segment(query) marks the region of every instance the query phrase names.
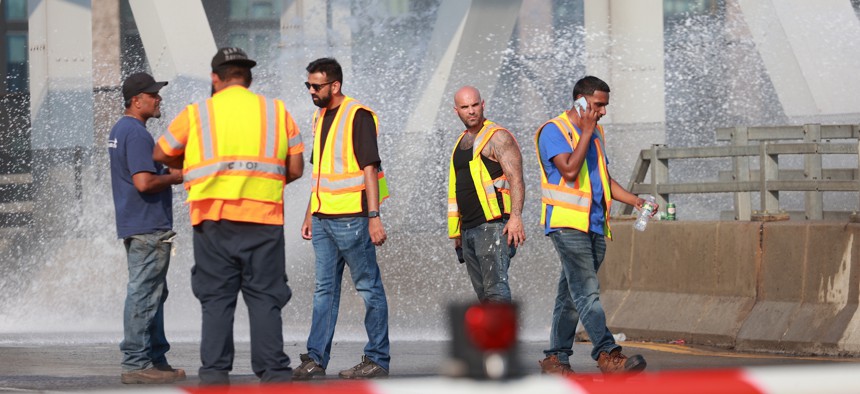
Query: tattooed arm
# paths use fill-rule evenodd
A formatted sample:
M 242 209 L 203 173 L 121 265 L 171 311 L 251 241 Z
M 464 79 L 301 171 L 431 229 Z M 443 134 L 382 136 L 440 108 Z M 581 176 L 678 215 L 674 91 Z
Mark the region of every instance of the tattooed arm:
M 511 209 L 510 218 L 503 232 L 508 235 L 508 245 L 519 246 L 526 240 L 521 217 L 524 201 L 524 186 L 522 166 L 522 158 L 519 146 L 511 133 L 506 130 L 498 130 L 491 138 L 484 150 L 489 150 L 487 157 L 500 163 L 503 171 L 510 185 Z

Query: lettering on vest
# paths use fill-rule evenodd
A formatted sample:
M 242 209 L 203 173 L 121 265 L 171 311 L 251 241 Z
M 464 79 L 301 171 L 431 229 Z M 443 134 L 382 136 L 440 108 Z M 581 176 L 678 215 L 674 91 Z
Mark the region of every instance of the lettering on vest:
M 247 161 L 234 161 L 227 163 L 227 169 L 231 170 L 235 169 L 246 170 L 256 170 L 257 166 L 257 162 Z

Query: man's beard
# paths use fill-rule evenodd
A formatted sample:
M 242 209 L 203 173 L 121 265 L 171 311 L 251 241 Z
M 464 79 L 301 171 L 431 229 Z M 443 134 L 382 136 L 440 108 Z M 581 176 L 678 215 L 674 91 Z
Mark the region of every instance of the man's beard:
M 320 108 L 326 108 L 331 101 L 331 96 L 325 98 L 317 96 L 318 97 L 312 97 L 312 100 L 314 104 Z

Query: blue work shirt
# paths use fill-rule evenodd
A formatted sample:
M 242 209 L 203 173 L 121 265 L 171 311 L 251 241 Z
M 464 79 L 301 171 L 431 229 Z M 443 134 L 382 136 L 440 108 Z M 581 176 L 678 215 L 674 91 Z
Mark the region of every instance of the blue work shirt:
M 132 179 L 133 175 L 142 172 L 161 174 L 165 172 L 163 165 L 154 161 L 152 157 L 154 145 L 154 139 L 146 129 L 144 122 L 129 116 L 125 116 L 118 120 L 109 134 L 108 149 L 110 160 L 112 193 L 115 209 L 117 234 L 119 238 L 126 238 L 133 235 L 146 234 L 161 230 L 171 230 L 173 225 L 172 204 L 172 191 L 169 187 L 157 193 L 141 193 L 135 187 Z
M 598 164 L 598 156 L 596 146 L 599 131 L 595 130 L 586 154 L 586 163 L 588 168 L 592 191 L 592 202 L 589 214 L 589 231 L 597 234 L 604 235 L 605 211 L 604 191 L 600 176 Z M 559 184 L 562 177 L 560 172 L 552 160 L 556 155 L 567 153 L 572 154 L 573 150 L 561 130 L 553 123 L 547 123 L 541 132 L 538 143 L 543 166 L 550 184 Z M 545 231 L 545 236 L 559 229 L 550 227 L 550 221 L 553 207 L 547 204 Z M 576 132 L 581 133 L 574 125 Z

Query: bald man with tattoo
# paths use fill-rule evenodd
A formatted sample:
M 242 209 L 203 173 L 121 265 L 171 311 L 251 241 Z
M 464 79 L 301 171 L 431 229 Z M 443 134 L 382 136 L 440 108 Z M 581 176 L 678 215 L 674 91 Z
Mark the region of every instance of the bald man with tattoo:
M 464 86 L 457 91 L 454 98 L 454 109 L 466 128 L 459 136 L 452 153 L 449 168 L 448 213 L 448 233 L 466 266 L 474 289 L 480 302 L 511 302 L 511 293 L 507 274 L 511 258 L 526 239 L 521 216 L 524 200 L 524 185 L 522 171 L 522 158 L 519 146 L 514 137 L 508 130 L 484 117 L 484 103 L 478 90 L 470 86 Z

